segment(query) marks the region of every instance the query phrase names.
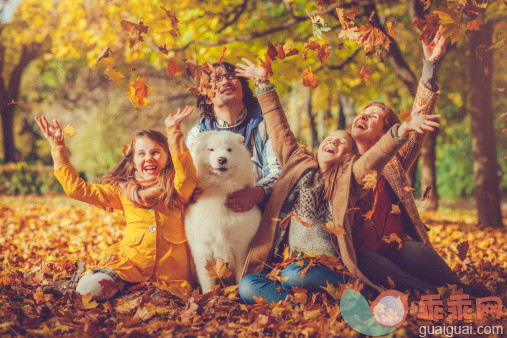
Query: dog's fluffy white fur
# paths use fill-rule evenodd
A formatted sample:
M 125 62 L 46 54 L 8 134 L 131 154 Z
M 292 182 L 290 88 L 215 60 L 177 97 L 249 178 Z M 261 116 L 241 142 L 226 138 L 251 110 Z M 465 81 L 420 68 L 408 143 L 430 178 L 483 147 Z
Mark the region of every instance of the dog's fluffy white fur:
M 208 275 L 205 266 L 207 260 L 215 261 L 219 258 L 232 261 L 229 266 L 237 282 L 239 282 L 248 251 L 250 243 L 257 230 L 260 223 L 261 213 L 257 206 L 245 212 L 235 212 L 225 206 L 227 196 L 232 193 L 248 186 L 252 187 L 255 182 L 250 153 L 243 144 L 244 139 L 241 135 L 226 131 L 207 131 L 199 134 L 194 140 L 190 149 L 197 172 L 198 187 L 203 191 L 196 203 L 189 207 L 185 220 L 185 231 L 194 261 L 198 280 L 203 292 L 209 292 L 216 281 Z

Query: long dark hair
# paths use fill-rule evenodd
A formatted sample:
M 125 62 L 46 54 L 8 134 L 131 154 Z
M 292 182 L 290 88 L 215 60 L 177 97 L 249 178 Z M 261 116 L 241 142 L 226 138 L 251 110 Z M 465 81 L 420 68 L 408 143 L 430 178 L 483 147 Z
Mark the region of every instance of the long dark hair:
M 208 118 L 206 119 L 214 120 L 215 116 L 212 104 L 208 103 L 208 97 L 199 93 L 195 96 L 197 97 L 197 106 L 201 113 L 201 117 Z M 242 77 L 238 77 L 241 84 L 243 95 L 243 102 L 246 108 L 247 107 L 258 104 L 258 100 L 253 94 L 252 90 L 250 89 L 249 84 L 247 79 Z M 212 65 L 214 69 L 220 67 L 224 69 L 228 73 L 235 73 L 236 67 L 232 64 L 223 60 L 222 62 L 217 62 Z
M 124 151 L 123 157 L 117 165 L 103 176 L 99 178 L 99 183 L 104 184 L 109 184 L 117 186 L 123 183 L 127 182 L 139 185 L 135 178 L 134 154 L 135 144 L 136 140 L 140 137 L 146 137 L 152 140 L 161 146 L 168 156 L 166 167 L 162 169 L 157 180 L 157 184 L 163 192 L 158 200 L 172 209 L 177 210 L 181 209 L 183 205 L 178 196 L 174 188 L 174 180 L 175 172 L 169 149 L 167 137 L 159 131 L 151 130 L 140 130 L 134 134 L 131 141 Z

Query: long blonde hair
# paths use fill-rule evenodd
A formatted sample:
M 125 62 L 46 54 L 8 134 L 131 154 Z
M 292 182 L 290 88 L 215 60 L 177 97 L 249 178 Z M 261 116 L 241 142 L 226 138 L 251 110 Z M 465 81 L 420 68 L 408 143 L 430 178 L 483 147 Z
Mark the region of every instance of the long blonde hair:
M 174 182 L 175 172 L 169 149 L 167 137 L 160 132 L 153 130 L 140 130 L 134 134 L 130 143 L 124 150 L 123 157 L 117 165 L 103 176 L 98 179 L 101 184 L 109 184 L 119 186 L 124 183 L 131 183 L 141 187 L 135 178 L 134 151 L 135 141 L 140 137 L 146 137 L 152 140 L 161 146 L 163 150 L 167 153 L 168 157 L 167 163 L 160 173 L 157 180 L 157 184 L 162 192 L 158 200 L 170 208 L 176 210 L 181 209 L 183 206 L 174 188 Z

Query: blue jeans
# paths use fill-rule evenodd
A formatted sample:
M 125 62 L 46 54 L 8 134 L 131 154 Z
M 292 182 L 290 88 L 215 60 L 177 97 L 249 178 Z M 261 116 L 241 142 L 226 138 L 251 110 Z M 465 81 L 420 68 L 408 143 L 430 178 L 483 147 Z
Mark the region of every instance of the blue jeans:
M 351 278 L 347 275 L 343 275 L 326 267 L 311 266 L 308 270 L 306 275 L 302 278 L 301 273 L 309 263 L 304 262 L 304 266 L 297 266 L 296 263 L 292 263 L 285 268 L 281 274 L 281 279 L 289 278 L 281 283 L 268 279 L 267 275 L 261 274 L 253 274 L 243 277 L 240 282 L 238 288 L 241 299 L 247 304 L 254 304 L 256 303 L 253 297 L 261 297 L 269 303 L 277 302 L 286 298 L 290 293 L 291 287 L 297 287 L 306 289 L 312 292 L 320 292 L 325 291 L 320 287 L 326 287 L 328 282 L 336 287 L 340 284 L 346 283 Z

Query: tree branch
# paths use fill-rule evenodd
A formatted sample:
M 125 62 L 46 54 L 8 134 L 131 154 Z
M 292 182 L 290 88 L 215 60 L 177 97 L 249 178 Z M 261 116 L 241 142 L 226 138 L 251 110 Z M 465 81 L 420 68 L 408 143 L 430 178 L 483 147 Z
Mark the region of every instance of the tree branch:
M 238 6 L 237 6 L 226 16 L 228 17 L 233 13 L 236 11 L 236 13 L 232 19 L 225 23 L 223 27 L 219 29 L 216 33 L 219 34 L 228 27 L 233 24 L 236 23 L 240 16 L 243 14 L 247 7 L 249 1 L 248 0 L 244 0 L 242 4 Z
M 336 65 L 322 65 L 318 68 L 316 69 L 314 73 L 316 73 L 324 69 L 324 68 L 328 70 L 342 70 L 347 64 L 351 63 L 354 59 L 359 53 L 362 49 L 363 48 L 358 48 L 345 60 L 340 64 Z

